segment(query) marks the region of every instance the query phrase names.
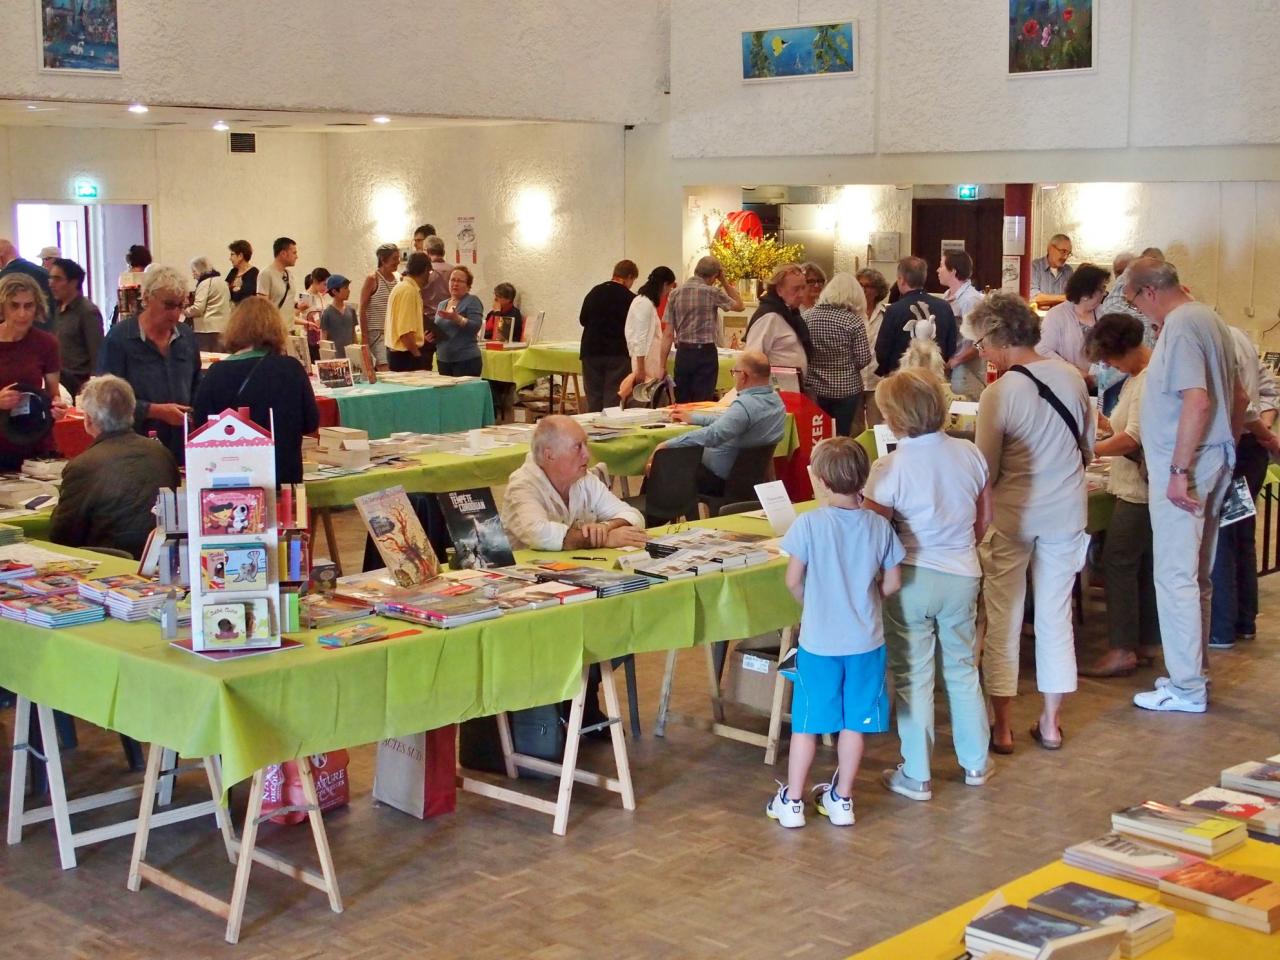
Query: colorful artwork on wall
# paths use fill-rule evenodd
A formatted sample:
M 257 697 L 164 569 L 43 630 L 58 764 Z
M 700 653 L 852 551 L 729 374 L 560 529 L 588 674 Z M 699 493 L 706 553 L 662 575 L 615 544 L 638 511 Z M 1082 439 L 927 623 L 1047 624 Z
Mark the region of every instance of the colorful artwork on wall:
M 1009 0 L 1009 75 L 1014 76 L 1090 70 L 1095 66 L 1096 46 L 1095 24 L 1097 3 L 1093 0 Z
M 41 68 L 46 71 L 120 74 L 118 33 L 117 0 L 37 0 L 38 37 L 40 44 Z
M 741 32 L 742 80 L 755 81 L 826 76 L 856 76 L 858 66 L 856 20 L 834 23 L 803 25 Z

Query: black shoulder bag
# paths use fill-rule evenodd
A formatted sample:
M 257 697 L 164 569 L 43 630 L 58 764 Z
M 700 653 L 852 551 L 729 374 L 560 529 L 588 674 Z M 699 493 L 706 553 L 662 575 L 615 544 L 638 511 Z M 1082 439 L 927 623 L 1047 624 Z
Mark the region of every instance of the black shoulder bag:
M 1089 461 L 1089 455 L 1081 444 L 1081 431 L 1070 412 L 1062 402 L 1048 387 L 1021 364 L 1017 364 L 1008 368 L 1011 372 L 1015 371 L 1027 377 L 1035 386 L 1041 398 L 1045 400 L 1054 410 L 1058 414 L 1069 431 L 1080 453 L 1083 466 L 1087 468 Z

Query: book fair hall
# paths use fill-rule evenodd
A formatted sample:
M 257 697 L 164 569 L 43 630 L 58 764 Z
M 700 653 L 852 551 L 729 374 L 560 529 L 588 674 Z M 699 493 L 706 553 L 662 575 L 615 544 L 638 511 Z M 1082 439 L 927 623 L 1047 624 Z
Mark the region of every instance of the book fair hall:
M 976 960 L 1277 960 L 1280 955 L 1280 262 L 1280 11 L 1272 1 L 1217 8 L 1181 0 L 670 0 L 477 0 L 451 8 L 247 0 L 9 0 L 0 6 L 0 890 L 0 958 L 473 958 L 477 960 Z

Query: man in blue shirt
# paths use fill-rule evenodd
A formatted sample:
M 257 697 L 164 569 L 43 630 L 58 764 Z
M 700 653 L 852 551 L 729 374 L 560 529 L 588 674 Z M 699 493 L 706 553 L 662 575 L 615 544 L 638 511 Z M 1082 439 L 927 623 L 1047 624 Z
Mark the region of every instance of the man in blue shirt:
M 1035 259 L 1031 261 L 1030 298 L 1034 302 L 1040 295 L 1065 296 L 1067 282 L 1073 273 L 1073 268 L 1066 263 L 1072 253 L 1072 241 L 1067 235 L 1059 233 L 1051 237 L 1044 257 Z
M 698 475 L 698 490 L 710 496 L 723 496 L 725 481 L 733 468 L 740 449 L 775 444 L 782 439 L 786 418 L 784 403 L 770 383 L 771 369 L 768 359 L 760 351 L 746 351 L 740 354 L 732 370 L 737 396 L 723 413 L 675 411 L 673 420 L 701 427 L 665 442 L 658 447 L 700 446 L 704 448 Z

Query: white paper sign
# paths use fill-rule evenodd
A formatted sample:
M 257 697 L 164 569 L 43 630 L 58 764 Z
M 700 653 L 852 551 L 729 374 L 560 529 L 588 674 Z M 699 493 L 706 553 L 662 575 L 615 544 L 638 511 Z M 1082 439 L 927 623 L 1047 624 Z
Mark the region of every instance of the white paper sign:
M 755 485 L 754 490 L 775 535 L 780 536 L 784 535 L 796 519 L 796 512 L 782 481 L 773 481 Z

